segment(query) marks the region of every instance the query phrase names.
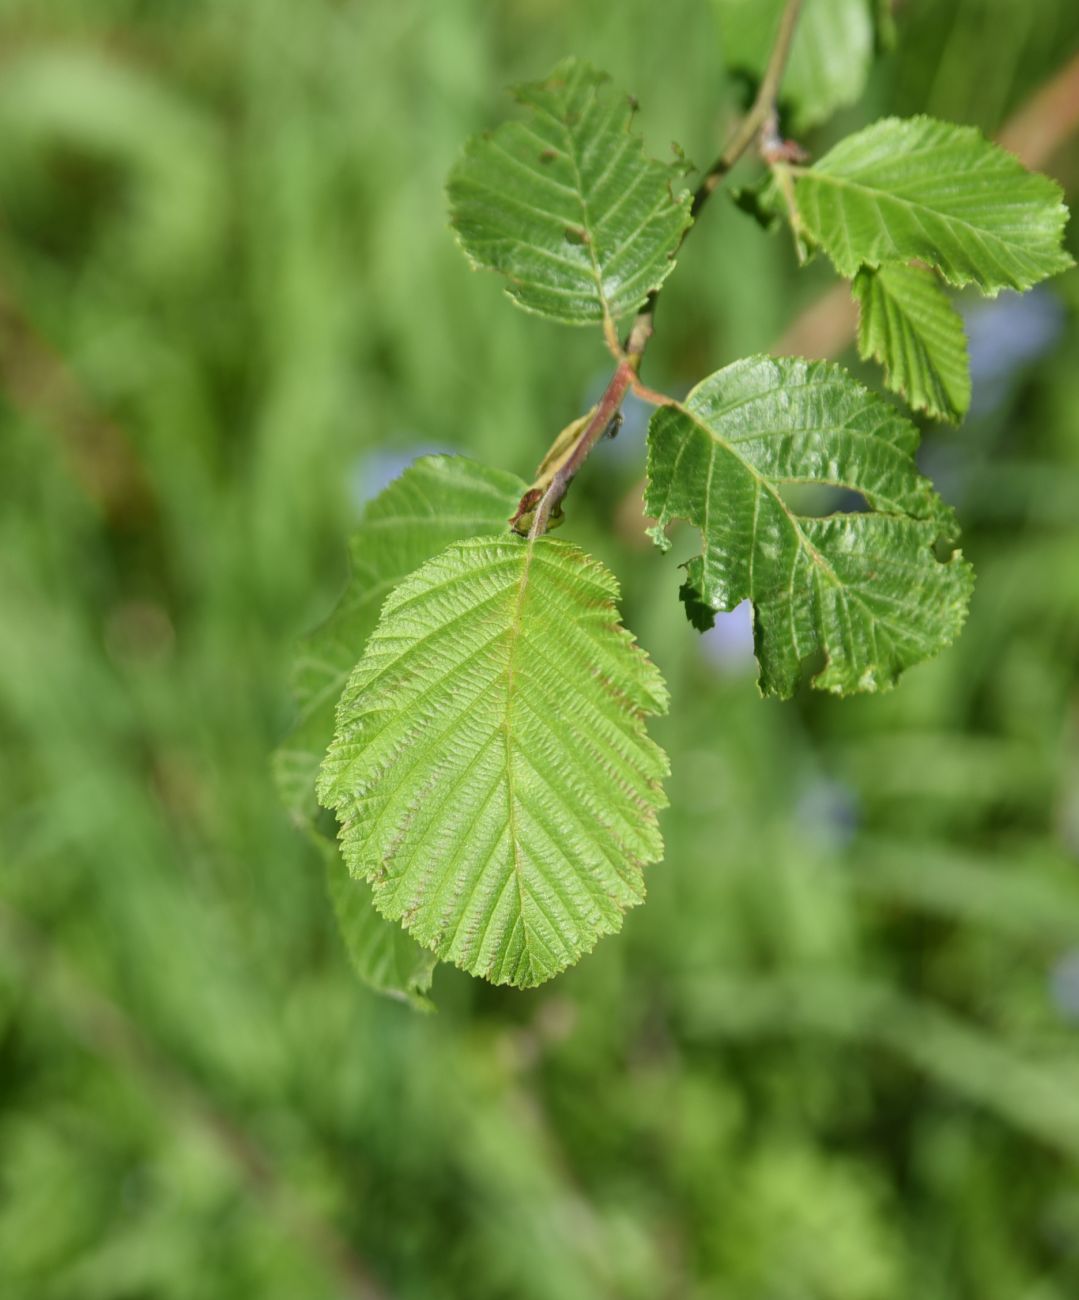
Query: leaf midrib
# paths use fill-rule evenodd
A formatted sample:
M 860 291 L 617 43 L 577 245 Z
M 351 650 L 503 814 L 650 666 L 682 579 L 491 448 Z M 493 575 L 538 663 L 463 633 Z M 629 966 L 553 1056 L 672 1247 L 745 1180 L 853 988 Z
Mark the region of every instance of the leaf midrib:
M 755 442 L 774 437 L 794 437 L 801 433 L 829 433 L 842 434 L 872 442 L 876 438 L 876 434 L 847 425 L 807 427 L 803 429 L 784 429 L 768 430 L 732 440 L 723 437 L 685 406 L 672 403 L 747 469 L 760 483 L 766 486 L 793 522 L 803 518 L 826 518 L 830 516 L 803 516 L 792 510 L 773 486 L 772 480 L 735 449 L 744 442 Z M 781 475 L 774 482 L 798 485 L 815 485 L 839 488 L 865 496 L 869 490 L 855 483 L 821 476 Z M 889 500 L 894 509 L 881 509 L 874 506 L 870 513 L 886 518 L 905 519 L 929 523 L 939 522 L 932 514 L 918 515 L 902 507 L 899 502 L 874 492 L 882 500 Z M 897 445 L 881 437 L 880 443 L 902 454 Z M 723 408 L 722 415 L 735 408 Z M 816 549 L 805 539 L 810 550 Z M 805 538 L 799 527 L 799 535 Z
M 862 608 L 871 624 L 875 620 L 888 622 L 870 609 L 856 587 L 849 587 L 842 582 L 826 557 L 812 543 L 801 528 L 800 519 L 790 508 L 768 478 L 735 451 L 731 443 L 709 426 L 705 424 L 687 407 L 681 404 L 673 404 L 739 463 L 743 465 L 759 486 L 763 486 L 780 506 L 805 551 L 817 566 L 818 570 L 832 585 L 843 599 L 845 605 L 851 598 Z M 882 517 L 910 518 L 906 515 L 893 515 L 889 512 L 873 511 Z M 706 554 L 709 546 L 707 533 L 704 537 Z M 792 642 L 797 652 L 797 639 L 792 636 Z M 791 575 L 792 589 L 795 569 L 794 564 Z M 748 593 L 750 600 L 756 599 L 752 591 Z M 751 552 L 755 550 L 755 536 Z M 791 603 L 793 617 L 793 599 Z
M 838 578 L 828 561 L 809 540 L 801 528 L 798 517 L 791 510 L 771 481 L 736 451 L 734 445 L 695 415 L 688 407 L 681 404 L 673 404 L 698 428 L 747 470 L 751 477 L 772 496 L 787 517 L 792 529 L 808 553 L 831 578 L 839 586 Z M 706 549 L 709 541 L 705 535 Z M 708 507 L 706 503 L 706 519 Z
M 518 898 L 519 914 L 523 932 L 523 943 L 529 979 L 535 975 L 530 929 L 525 910 L 525 901 L 516 822 L 515 781 L 513 758 L 512 723 L 514 678 L 516 674 L 515 657 L 519 645 L 525 594 L 527 590 L 534 553 L 535 541 L 531 538 L 526 542 L 524 562 L 512 614 L 507 652 L 505 703 L 502 722 L 505 750 L 507 806 L 507 825 Z
M 857 182 L 830 172 L 825 172 L 788 163 L 788 169 L 798 180 L 811 179 L 819 183 L 823 182 L 859 193 L 881 206 L 882 200 L 887 200 L 910 209 L 914 212 L 927 214 L 939 220 L 955 225 L 968 232 L 972 238 L 982 241 L 993 241 L 1016 257 L 1022 255 L 1022 245 L 1010 243 L 1003 235 L 983 226 L 977 226 L 965 218 L 931 207 L 926 203 L 910 199 L 891 190 L 879 189 L 861 182 Z M 972 274 L 969 279 L 979 282 L 985 278 Z M 949 278 L 942 266 L 940 272 Z M 879 262 L 863 264 L 879 266 Z
M 861 346 L 883 366 L 886 380 L 896 379 L 896 389 L 910 401 L 915 387 L 915 365 L 911 349 L 916 349 L 926 373 L 921 377 L 928 393 L 927 412 L 954 423 L 961 419 L 964 409 L 959 401 L 953 400 L 952 384 L 956 377 L 949 368 L 955 359 L 950 353 L 953 340 L 936 319 L 917 315 L 909 296 L 905 298 L 890 287 L 881 267 L 875 270 L 867 268 L 864 272 L 868 286 L 865 299 L 858 298 L 861 315 L 859 324 L 866 323 L 865 336 Z M 894 328 L 887 318 L 890 311 L 895 312 L 897 329 L 911 341 L 902 348 L 909 379 L 905 386 L 898 378 L 898 366 L 888 361 L 887 347 L 869 334 L 873 310 L 884 313 L 887 328 Z M 942 295 L 940 300 L 933 303 L 930 310 L 939 309 L 955 312 L 934 279 L 931 288 Z M 931 355 L 929 343 L 935 343 L 938 349 L 949 349 L 947 374 L 939 356 Z
M 592 225 L 584 192 L 584 187 L 577 155 L 577 143 L 569 127 L 562 118 L 547 108 L 536 106 L 536 111 L 542 114 L 555 124 L 565 143 L 566 155 L 572 167 L 576 185 L 576 196 L 581 210 L 582 228 L 587 232 L 587 250 L 598 297 L 605 318 L 609 319 L 611 314 L 608 301 L 604 290 L 602 273 L 597 259 Z M 587 90 L 586 108 L 581 109 L 581 118 L 594 106 L 597 99 L 597 87 L 594 82 Z

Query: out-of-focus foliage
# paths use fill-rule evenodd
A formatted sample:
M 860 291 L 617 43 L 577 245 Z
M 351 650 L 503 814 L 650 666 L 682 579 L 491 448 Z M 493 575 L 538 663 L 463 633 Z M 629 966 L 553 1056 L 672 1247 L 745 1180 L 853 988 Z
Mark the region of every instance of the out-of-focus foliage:
M 856 102 L 864 87 L 871 62 L 874 39 L 870 0 L 804 0 L 781 89 L 781 99 L 798 131 L 806 129 L 828 118 L 837 108 Z M 721 40 L 727 66 L 758 81 L 763 74 L 785 6 L 784 0 L 712 0 L 717 12 Z
M 620 936 L 548 990 L 501 992 L 440 967 L 429 1017 L 359 986 L 339 940 L 318 854 L 275 800 L 267 756 L 291 721 L 286 674 L 295 639 L 329 611 L 345 578 L 345 541 L 364 498 L 424 449 L 458 449 L 528 477 L 552 435 L 593 401 L 607 366 L 600 341 L 505 309 L 496 277 L 470 275 L 444 224 L 443 179 L 465 138 L 504 114 L 503 85 L 532 78 L 570 50 L 600 63 L 647 104 L 646 148 L 661 157 L 674 137 L 697 162 L 711 157 L 740 90 L 723 82 L 710 6 L 569 0 L 236 0 L 0 0 L 0 482 L 0 765 L 0 1294 L 22 1300 L 248 1297 L 719 1297 L 738 1300 L 1070 1300 L 1079 1290 L 1079 396 L 1076 276 L 970 308 L 973 413 L 957 431 L 927 429 L 923 464 L 958 512 L 978 582 L 964 635 L 885 698 L 759 701 L 741 613 L 702 638 L 670 614 L 671 561 L 651 552 L 631 492 L 644 456 L 639 408 L 575 483 L 561 535 L 599 554 L 622 581 L 624 614 L 668 679 L 675 707 L 655 732 L 670 754 L 681 807 L 663 814 L 666 854 Z M 1079 43 L 1072 0 L 908 0 L 862 105 L 806 143 L 814 152 L 880 113 L 928 113 L 993 131 Z M 683 391 L 700 375 L 767 345 L 828 278 L 727 204 L 714 204 L 666 290 L 647 379 Z M 1079 164 L 1074 142 L 1046 164 L 1074 200 Z M 689 532 L 674 537 L 676 559 L 693 555 Z

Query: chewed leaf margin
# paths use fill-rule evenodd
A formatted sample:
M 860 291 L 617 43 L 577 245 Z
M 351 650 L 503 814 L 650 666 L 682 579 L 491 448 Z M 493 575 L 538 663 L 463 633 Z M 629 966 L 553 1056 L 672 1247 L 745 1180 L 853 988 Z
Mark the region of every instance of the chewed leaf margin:
M 972 571 L 955 546 L 956 518 L 913 464 L 918 432 L 910 422 L 831 363 L 760 357 L 737 362 L 700 383 L 683 402 L 657 408 L 650 425 L 645 511 L 657 521 L 651 533 L 661 547 L 669 546 L 665 528 L 676 517 L 694 524 L 702 534 L 703 552 L 686 565 L 688 591 L 682 596 L 695 627 L 705 626 L 704 609 L 729 610 L 746 598 L 752 601 L 762 693 L 792 695 L 808 658 L 822 652 L 826 661 L 811 684 L 840 694 L 889 689 L 904 669 L 933 656 L 950 643 L 964 620 L 972 586 Z M 808 483 L 860 494 L 868 509 L 820 516 L 801 514 L 785 499 L 784 491 Z

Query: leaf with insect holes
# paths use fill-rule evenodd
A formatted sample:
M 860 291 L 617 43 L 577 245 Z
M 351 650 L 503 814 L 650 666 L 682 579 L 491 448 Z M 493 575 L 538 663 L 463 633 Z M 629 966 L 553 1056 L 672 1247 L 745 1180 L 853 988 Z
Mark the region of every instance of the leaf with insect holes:
M 515 476 L 454 455 L 420 458 L 366 507 L 362 520 L 350 540 L 351 577 L 331 617 L 302 643 L 294 668 L 293 681 L 298 713 L 296 725 L 274 754 L 274 774 L 280 797 L 297 822 L 311 834 L 326 862 L 328 888 L 348 954 L 361 979 L 379 991 L 420 1003 L 430 983 L 435 958 L 398 925 L 382 917 L 374 908 L 369 884 L 349 876 L 336 843 L 336 822 L 319 807 L 314 791 L 318 768 L 333 737 L 336 704 L 377 620 L 385 596 L 403 579 L 454 540 L 504 528 L 526 485 Z
M 628 98 L 612 90 L 606 75 L 580 59 L 562 62 L 545 81 L 518 86 L 515 97 L 531 111 L 524 120 L 511 121 L 470 141 L 450 176 L 448 186 L 453 227 L 466 254 L 475 266 L 500 271 L 508 280 L 507 294 L 525 309 L 572 324 L 616 320 L 637 309 L 673 268 L 673 257 L 690 222 L 689 195 L 674 190 L 685 163 L 663 164 L 644 156 L 639 136 L 631 129 L 634 110 Z
M 852 278 L 863 265 L 874 269 L 883 263 L 919 260 L 937 268 L 945 280 L 957 286 L 972 283 L 991 296 L 1003 289 L 1023 290 L 1073 264 L 1061 245 L 1067 214 L 1058 185 L 1047 177 L 1027 171 L 1014 156 L 986 140 L 977 130 L 920 116 L 909 119 L 887 118 L 841 141 L 811 168 L 789 165 L 801 234 L 824 249 L 842 276 Z
M 875 358 L 883 367 L 886 387 L 904 396 L 910 406 L 943 421 L 959 422 L 970 406 L 971 394 L 969 364 L 963 322 L 932 271 L 922 267 L 886 264 L 875 270 L 862 269 L 852 281 L 852 293 L 859 304 L 858 353 L 864 359 Z
M 824 663 L 812 685 L 839 693 L 886 689 L 904 669 L 935 654 L 953 639 L 964 619 L 972 583 L 971 570 L 956 550 L 941 562 L 934 548 L 950 545 L 956 531 L 955 517 L 913 465 L 917 429 L 894 409 L 832 364 L 757 357 L 735 363 L 700 383 L 682 404 L 660 407 L 649 426 L 646 512 L 657 520 L 652 536 L 666 548 L 665 527 L 675 517 L 700 528 L 704 552 L 687 565 L 687 610 L 699 626 L 703 609 L 729 610 L 744 599 L 752 600 L 761 689 L 767 694 L 792 695 L 806 657 L 823 653 Z M 819 517 L 799 512 L 785 493 L 807 483 L 859 492 L 868 509 Z
M 603 935 L 620 928 L 623 911 L 644 898 L 643 866 L 662 855 L 656 813 L 664 804 L 665 755 L 646 733 L 645 718 L 666 708 L 666 690 L 656 669 L 617 620 L 615 580 L 601 564 L 565 542 L 496 536 L 453 543 L 394 590 L 338 705 L 336 736 L 320 771 L 319 796 L 342 820 L 341 845 L 351 871 L 372 881 L 376 907 L 441 957 L 496 983 L 535 986 L 573 963 Z
M 781 105 L 790 107 L 791 128 L 798 133 L 829 117 L 838 108 L 857 101 L 864 88 L 873 53 L 873 26 L 867 0 L 805 0 L 797 22 L 780 91 Z M 722 55 L 728 68 L 747 72 L 759 81 L 771 53 L 786 0 L 714 0 L 719 23 Z

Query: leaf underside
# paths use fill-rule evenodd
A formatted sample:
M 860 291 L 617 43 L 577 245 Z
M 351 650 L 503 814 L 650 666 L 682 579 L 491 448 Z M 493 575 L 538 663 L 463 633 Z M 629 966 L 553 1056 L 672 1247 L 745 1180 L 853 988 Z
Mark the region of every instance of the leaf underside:
M 320 772 L 319 796 L 342 820 L 341 845 L 350 869 L 372 881 L 376 906 L 385 917 L 401 920 L 419 942 L 476 975 L 520 986 L 537 985 L 571 964 L 603 935 L 619 928 L 623 911 L 644 897 L 643 866 L 662 855 L 656 813 L 664 804 L 665 756 L 645 732 L 645 718 L 666 709 L 666 692 L 659 674 L 616 618 L 617 585 L 607 569 L 572 546 L 546 538 L 485 537 L 454 543 L 402 583 L 390 596 L 338 708 L 337 734 Z
M 634 111 L 627 97 L 611 90 L 607 76 L 579 59 L 562 62 L 545 81 L 518 87 L 517 99 L 531 111 L 525 120 L 512 121 L 471 140 L 448 180 L 452 222 L 461 245 L 474 265 L 502 272 L 508 280 L 507 294 L 524 308 L 559 321 L 576 324 L 617 319 L 637 309 L 673 268 L 673 258 L 690 220 L 688 192 L 676 197 L 673 187 L 684 165 L 666 165 L 646 158 L 631 123 Z
M 791 107 L 791 128 L 800 132 L 824 120 L 840 107 L 857 101 L 864 88 L 872 57 L 873 28 L 867 0 L 804 0 L 792 43 L 781 89 L 782 103 Z M 786 0 L 714 0 L 718 13 L 724 62 L 731 68 L 749 72 L 758 78 L 763 75 Z
M 704 553 L 687 564 L 688 609 L 730 610 L 745 598 L 753 602 L 761 690 L 767 694 L 792 695 L 806 657 L 823 653 L 825 661 L 812 685 L 838 693 L 886 689 L 906 667 L 932 656 L 952 640 L 964 620 L 973 574 L 958 551 L 941 563 L 934 550 L 955 538 L 955 517 L 912 463 L 918 432 L 908 420 L 833 364 L 759 357 L 735 363 L 698 384 L 682 405 L 658 408 L 650 424 L 645 511 L 658 521 L 652 535 L 665 547 L 664 527 L 675 518 L 685 519 L 701 529 Z M 858 492 L 868 509 L 819 517 L 796 512 L 783 491 L 805 483 Z
M 874 270 L 862 269 L 852 281 L 852 292 L 859 305 L 858 350 L 863 359 L 873 358 L 883 366 L 886 387 L 902 395 L 910 406 L 938 419 L 958 422 L 968 410 L 971 398 L 971 381 L 963 322 L 933 272 L 927 268 L 889 264 Z
M 908 119 L 886 118 L 844 139 L 811 168 L 794 168 L 795 198 L 803 234 L 826 251 L 841 275 L 851 279 L 861 268 L 919 260 L 936 267 L 947 282 L 957 286 L 973 283 L 990 296 L 1003 289 L 1023 290 L 1073 264 L 1060 245 L 1067 216 L 1059 186 L 1049 178 L 1027 171 L 1014 156 L 986 140 L 977 130 L 920 116 Z
M 348 875 L 336 841 L 336 829 L 320 811 L 314 791 L 318 768 L 333 737 L 336 703 L 375 626 L 384 598 L 400 581 L 452 541 L 504 527 L 526 485 L 516 477 L 458 456 L 430 456 L 419 459 L 369 504 L 350 541 L 351 577 L 332 616 L 301 644 L 294 669 L 293 685 L 298 714 L 296 726 L 274 754 L 274 775 L 281 799 L 300 825 L 312 836 L 326 864 L 328 889 L 349 956 L 360 978 L 378 991 L 419 1003 L 430 984 L 435 958 L 396 923 L 388 921 L 375 910 L 369 885 Z

